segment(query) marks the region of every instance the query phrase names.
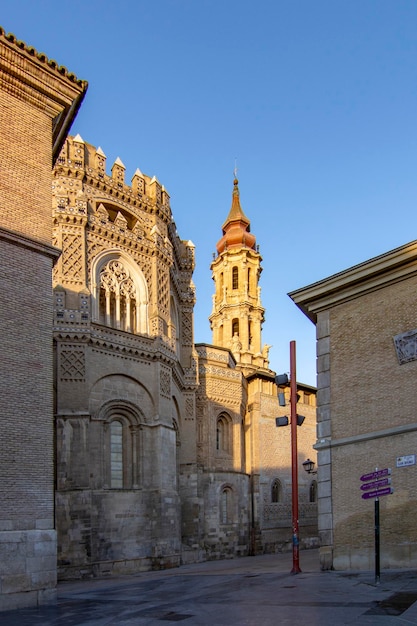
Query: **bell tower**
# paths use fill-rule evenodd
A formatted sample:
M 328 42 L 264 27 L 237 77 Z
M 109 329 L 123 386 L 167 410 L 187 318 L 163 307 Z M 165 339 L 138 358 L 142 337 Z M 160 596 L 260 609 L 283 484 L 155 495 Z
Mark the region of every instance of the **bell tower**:
M 261 270 L 261 257 L 256 244 L 256 238 L 250 231 L 250 221 L 245 215 L 241 207 L 237 177 L 235 177 L 231 208 L 222 228 L 223 237 L 217 243 L 217 252 L 211 266 L 215 289 L 212 312 L 209 318 L 212 332 L 212 341 L 214 345 L 230 349 L 239 365 L 249 369 L 256 368 L 268 368 L 268 351 L 270 346 L 262 347 L 261 336 L 261 329 L 264 318 L 264 309 L 261 303 L 259 281 Z

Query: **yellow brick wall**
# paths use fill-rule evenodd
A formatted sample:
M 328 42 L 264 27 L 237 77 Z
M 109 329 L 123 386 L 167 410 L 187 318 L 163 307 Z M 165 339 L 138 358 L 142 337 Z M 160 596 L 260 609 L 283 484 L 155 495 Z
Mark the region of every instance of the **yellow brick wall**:
M 330 324 L 331 401 L 332 411 L 332 438 L 339 438 L 401 425 L 416 420 L 417 388 L 415 383 L 417 372 L 417 361 L 399 365 L 393 341 L 395 335 L 417 328 L 417 308 L 413 296 L 417 291 L 417 278 L 413 277 L 340 305 L 331 311 Z
M 29 250 L 0 240 L 0 264 L 3 269 L 0 302 L 0 331 L 2 339 L 0 389 L 2 426 L 4 444 L 0 458 L 0 499 L 1 505 L 0 530 L 10 530 L 48 528 L 54 528 L 53 501 L 53 429 L 51 424 L 53 408 L 51 324 L 52 320 L 51 285 L 52 260 L 48 257 Z
M 51 245 L 51 183 L 50 179 L 52 164 L 52 138 L 51 120 L 38 109 L 0 89 L 0 153 L 2 157 L 0 172 L 0 226 Z
M 415 521 L 415 509 L 417 505 L 417 466 L 396 467 L 397 456 L 417 454 L 416 408 L 417 404 L 417 361 L 399 365 L 393 341 L 394 336 L 417 328 L 417 311 L 413 296 L 417 290 L 417 279 L 412 277 L 338 306 L 330 311 L 330 358 L 331 458 L 332 504 L 334 541 L 333 564 L 336 569 L 372 569 L 374 565 L 374 499 L 363 499 L 360 477 L 377 469 L 391 468 L 394 493 L 380 498 L 381 549 L 381 567 L 412 567 L 417 563 L 417 533 Z

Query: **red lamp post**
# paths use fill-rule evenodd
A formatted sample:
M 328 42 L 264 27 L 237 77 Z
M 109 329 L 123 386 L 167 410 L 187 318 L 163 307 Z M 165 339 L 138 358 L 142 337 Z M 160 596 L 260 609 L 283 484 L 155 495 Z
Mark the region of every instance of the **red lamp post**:
M 291 573 L 296 574 L 301 572 L 299 561 L 299 518 L 298 495 L 298 461 L 297 438 L 297 393 L 296 370 L 296 341 L 290 341 L 290 392 L 291 396 L 290 400 L 291 420 L 291 456 L 292 478 L 292 543 L 293 565 Z

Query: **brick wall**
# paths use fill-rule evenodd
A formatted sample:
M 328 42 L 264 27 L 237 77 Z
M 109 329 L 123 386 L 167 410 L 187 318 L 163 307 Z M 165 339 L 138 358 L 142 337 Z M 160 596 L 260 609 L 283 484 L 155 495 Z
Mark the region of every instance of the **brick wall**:
M 396 457 L 417 453 L 417 433 L 415 426 L 417 361 L 399 365 L 393 341 L 394 336 L 417 328 L 417 315 L 412 296 L 417 288 L 417 277 L 411 277 L 340 305 L 330 311 L 330 357 L 332 494 L 334 541 L 333 565 L 336 569 L 355 568 L 372 569 L 374 561 L 373 500 L 362 500 L 360 488 L 360 476 L 380 468 L 392 468 L 393 494 L 380 498 L 381 515 L 381 567 L 415 567 L 417 563 L 417 537 L 414 512 L 417 502 L 416 466 L 396 468 Z
M 2 166 L 0 170 L 0 183 L 2 191 L 0 195 L 1 226 L 47 244 L 51 244 L 51 202 L 50 179 L 52 156 L 51 136 L 52 120 L 29 104 L 14 97 L 0 89 L 0 154 L 2 154 Z
M 0 262 L 2 267 L 0 297 L 0 327 L 2 342 L 0 365 L 0 412 L 2 420 L 2 445 L 0 460 L 0 611 L 52 601 L 56 594 L 56 535 L 54 527 L 54 466 L 52 336 L 52 264 L 58 253 L 51 247 L 51 172 L 54 140 L 53 119 L 62 113 L 60 120 L 64 125 L 72 119 L 71 104 L 87 87 L 60 71 L 56 73 L 55 66 L 8 35 L 0 27 Z

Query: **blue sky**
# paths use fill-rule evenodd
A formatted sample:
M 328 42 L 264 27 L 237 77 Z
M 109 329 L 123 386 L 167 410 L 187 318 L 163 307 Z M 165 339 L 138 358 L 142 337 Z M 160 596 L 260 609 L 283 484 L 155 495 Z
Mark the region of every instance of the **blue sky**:
M 213 288 L 209 266 L 230 207 L 236 158 L 242 207 L 249 219 L 263 258 L 262 301 L 266 311 L 262 342 L 271 344 L 270 366 L 278 372 L 289 370 L 289 340 L 297 341 L 297 379 L 315 386 L 315 329 L 286 294 L 416 238 L 417 176 L 417 2 L 413 0 L 233 0 L 158 0 L 82 1 L 16 0 L 2 5 L 1 26 L 89 82 L 89 92 L 71 132 L 105 151 L 108 171 L 118 155 L 126 166 L 126 177 L 129 181 L 136 168 L 158 179 L 168 190 L 179 235 L 197 245 L 195 342 L 212 342 L 208 319 Z

